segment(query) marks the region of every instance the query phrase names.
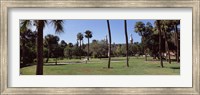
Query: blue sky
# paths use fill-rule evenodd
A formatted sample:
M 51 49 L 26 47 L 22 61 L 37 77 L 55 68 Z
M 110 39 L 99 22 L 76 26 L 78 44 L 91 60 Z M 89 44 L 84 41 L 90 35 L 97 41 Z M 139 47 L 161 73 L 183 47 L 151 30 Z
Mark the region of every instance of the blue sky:
M 52 24 L 49 24 L 45 27 L 44 32 L 44 36 L 48 35 L 46 34 L 51 34 L 59 36 L 61 42 L 61 40 L 63 40 L 68 43 L 70 42 L 74 44 L 75 43 L 77 38 L 76 37 L 77 33 L 81 32 L 83 35 L 85 31 L 88 30 L 92 31 L 93 35 L 94 36 L 90 39 L 90 43 L 93 39 L 99 40 L 103 40 L 108 33 L 107 23 L 106 20 L 64 20 L 64 24 L 63 25 L 64 29 L 64 33 L 58 33 L 56 35 L 54 28 Z M 124 25 L 124 20 L 109 20 L 110 22 L 111 31 L 112 39 L 112 43 L 125 43 Z M 132 35 L 134 42 L 141 42 L 141 38 L 138 34 L 134 32 L 134 27 L 136 22 L 141 21 L 145 23 L 145 24 L 148 22 L 152 23 L 153 26 L 155 20 L 127 20 L 128 34 L 128 38 L 130 38 L 130 34 L 132 34 Z M 87 39 L 85 37 L 84 39 L 84 43 L 87 43 Z

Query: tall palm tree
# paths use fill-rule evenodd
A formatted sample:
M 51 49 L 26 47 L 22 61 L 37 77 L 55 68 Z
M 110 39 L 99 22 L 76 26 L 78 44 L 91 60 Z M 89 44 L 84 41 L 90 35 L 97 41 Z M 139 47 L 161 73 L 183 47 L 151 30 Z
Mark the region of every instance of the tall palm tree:
M 34 24 L 36 27 L 38 33 L 36 34 L 38 34 L 37 37 L 37 61 L 36 74 L 39 75 L 43 75 L 43 31 L 48 22 L 47 20 L 34 20 Z M 63 29 L 63 21 L 61 20 L 51 20 L 50 23 L 53 24 L 54 28 L 56 33 L 64 32 Z
M 129 62 L 128 53 L 128 41 L 127 28 L 127 24 L 126 20 L 124 20 L 124 24 L 125 32 L 126 44 L 126 61 L 127 67 L 129 67 L 129 63 L 128 60 Z
M 88 40 L 88 47 L 87 56 L 87 60 L 89 60 L 89 39 L 92 38 L 92 32 L 89 30 L 88 29 L 85 33 L 85 36 Z
M 180 60 L 179 59 L 179 36 L 178 29 L 178 25 L 180 25 L 180 20 L 173 20 L 172 23 L 173 26 L 176 34 L 176 44 L 177 48 L 176 53 L 176 58 L 178 64 Z
M 108 63 L 108 68 L 110 68 L 111 55 L 110 57 L 111 53 L 111 33 L 109 20 L 107 20 L 108 32 L 109 38 L 109 42 L 108 55 L 109 58 Z
M 162 61 L 163 57 L 162 59 L 161 46 L 161 30 L 160 25 L 161 27 L 160 20 L 157 20 L 156 23 L 159 33 L 159 50 L 160 62 L 162 69 L 164 67 L 163 64 L 163 59 Z
M 168 60 L 170 64 L 171 62 L 170 53 L 169 48 L 167 34 L 167 32 L 169 32 L 170 25 L 168 24 L 170 24 L 169 20 L 164 20 L 160 21 L 162 25 L 161 24 L 162 28 L 161 31 L 165 32 L 162 34 L 164 34 L 165 44 L 165 50 L 168 54 L 167 53 L 168 56 Z
M 81 58 L 82 50 L 81 45 L 82 47 L 81 42 L 83 39 L 83 34 L 82 33 L 78 33 L 77 36 L 77 40 L 79 40 L 80 46 L 80 50 L 79 55 L 81 60 Z

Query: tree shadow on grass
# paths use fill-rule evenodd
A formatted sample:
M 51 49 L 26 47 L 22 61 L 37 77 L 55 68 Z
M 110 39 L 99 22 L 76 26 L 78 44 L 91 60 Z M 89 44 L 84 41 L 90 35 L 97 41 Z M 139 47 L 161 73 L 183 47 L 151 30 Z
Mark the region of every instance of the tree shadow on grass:
M 172 69 L 180 69 L 180 67 L 169 67 Z
M 44 66 L 58 66 L 67 65 L 69 64 L 56 64 L 58 65 L 54 64 L 44 64 Z
M 165 67 L 165 66 L 162 68 L 166 68 L 175 69 L 180 69 L 180 67 Z M 159 67 L 161 68 L 161 66 L 156 66 Z

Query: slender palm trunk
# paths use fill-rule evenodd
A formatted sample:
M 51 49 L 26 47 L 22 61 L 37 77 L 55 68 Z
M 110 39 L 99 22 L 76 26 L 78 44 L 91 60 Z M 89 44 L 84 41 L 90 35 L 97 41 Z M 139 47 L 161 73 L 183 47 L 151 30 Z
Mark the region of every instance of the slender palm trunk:
M 38 31 L 37 44 L 37 62 L 36 75 L 43 75 L 43 26 L 41 25 L 42 23 L 42 21 L 39 21 Z
M 88 39 L 88 49 L 87 56 L 87 60 L 89 60 L 89 37 Z
M 157 21 L 158 28 L 159 34 L 159 50 L 160 62 L 162 69 L 164 67 L 163 64 L 162 56 L 161 49 L 161 32 L 160 25 L 160 21 Z
M 168 54 L 168 61 L 171 65 L 171 61 L 169 48 L 167 39 L 166 34 L 166 29 L 164 32 L 165 43 L 165 47 L 166 51 Z
M 110 65 L 111 61 L 110 63 L 111 59 L 111 55 L 110 57 L 111 51 L 111 34 L 110 27 L 109 20 L 107 20 L 108 32 L 109 38 L 109 42 L 108 55 L 109 59 L 108 60 L 108 68 L 110 68 Z
M 126 43 L 126 63 L 127 67 L 129 67 L 129 63 L 128 60 L 129 62 L 128 53 L 128 41 L 127 28 L 127 23 L 125 19 L 124 23 L 125 27 L 124 25 L 125 29 L 125 33 Z
M 176 53 L 177 51 L 176 58 L 178 64 L 179 62 L 179 43 L 178 39 L 179 41 L 178 36 L 178 32 L 177 25 L 175 25 L 176 37 L 176 41 L 177 49 Z

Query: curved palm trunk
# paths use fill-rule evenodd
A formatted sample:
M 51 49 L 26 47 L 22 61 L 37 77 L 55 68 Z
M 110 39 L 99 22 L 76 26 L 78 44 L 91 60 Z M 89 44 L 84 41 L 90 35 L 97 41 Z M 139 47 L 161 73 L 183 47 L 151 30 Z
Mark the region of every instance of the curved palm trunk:
M 177 25 L 175 25 L 176 37 L 177 50 L 176 53 L 177 51 L 176 58 L 178 64 L 179 62 L 179 45 L 178 36 L 178 32 Z
M 87 60 L 89 60 L 89 37 L 88 39 L 88 49 L 87 56 Z
M 164 67 L 163 64 L 162 56 L 161 49 L 161 32 L 160 25 L 160 21 L 157 21 L 159 34 L 159 50 L 160 62 L 162 69 Z
M 111 59 L 111 55 L 110 57 L 111 51 L 111 34 L 110 27 L 109 20 L 107 20 L 108 32 L 109 38 L 109 42 L 108 55 L 109 59 L 108 57 L 108 68 L 110 68 L 110 65 L 111 61 L 110 63 Z
M 43 75 L 43 30 L 42 21 L 39 21 L 38 31 L 37 44 L 37 64 L 36 75 Z
M 125 19 L 124 23 L 125 27 L 125 32 L 126 44 L 126 61 L 127 67 L 129 67 L 129 63 L 128 60 L 129 62 L 128 53 L 128 41 L 127 28 L 127 23 Z

